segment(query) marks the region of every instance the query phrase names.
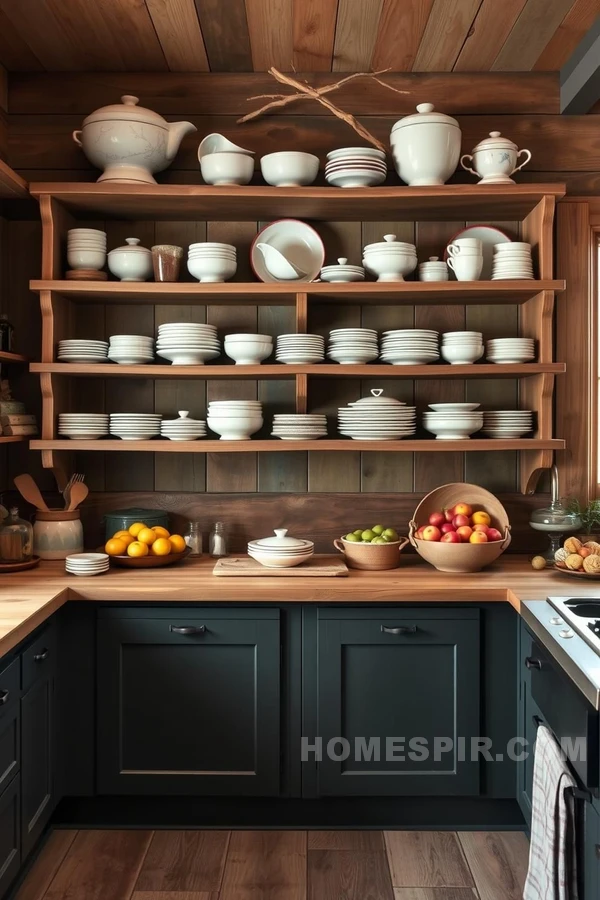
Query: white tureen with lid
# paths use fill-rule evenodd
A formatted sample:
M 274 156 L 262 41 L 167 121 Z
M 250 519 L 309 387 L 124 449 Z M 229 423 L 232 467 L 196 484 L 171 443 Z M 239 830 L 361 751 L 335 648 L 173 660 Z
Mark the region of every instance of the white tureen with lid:
M 274 529 L 275 537 L 270 537 L 248 542 L 248 554 L 257 561 L 268 568 L 284 568 L 296 566 L 308 560 L 314 553 L 314 542 L 296 538 L 287 535 L 287 529 Z
M 481 178 L 478 184 L 515 184 L 514 180 L 510 177 L 526 165 L 531 160 L 531 152 L 526 149 L 519 150 L 516 144 L 508 138 L 502 136 L 499 131 L 493 131 L 474 148 L 471 154 L 466 154 L 461 157 L 461 165 L 464 169 Z M 522 155 L 527 156 L 521 164 L 517 166 L 518 158 Z M 475 168 L 465 164 L 465 160 L 469 160 Z
M 410 186 L 444 184 L 455 171 L 459 161 L 461 145 L 461 131 L 457 120 L 448 115 L 436 111 L 432 103 L 422 103 L 417 106 L 417 113 L 405 117 L 394 124 L 391 133 L 391 146 L 396 170 L 400 178 Z

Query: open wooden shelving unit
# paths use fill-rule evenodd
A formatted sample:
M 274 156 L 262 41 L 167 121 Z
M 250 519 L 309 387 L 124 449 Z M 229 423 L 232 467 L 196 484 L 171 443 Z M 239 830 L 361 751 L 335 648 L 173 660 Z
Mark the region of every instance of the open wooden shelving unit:
M 565 282 L 553 278 L 553 223 L 556 200 L 565 194 L 561 185 L 393 187 L 353 190 L 330 188 L 215 187 L 200 185 L 73 184 L 32 184 L 31 193 L 39 199 L 43 226 L 42 277 L 29 285 L 39 294 L 43 320 L 42 359 L 29 367 L 40 376 L 43 398 L 42 439 L 31 441 L 31 448 L 41 450 L 44 467 L 56 466 L 60 454 L 76 451 L 141 451 L 157 453 L 198 453 L 316 451 L 438 452 L 519 451 L 522 492 L 532 492 L 541 471 L 552 464 L 554 451 L 565 447 L 564 441 L 553 438 L 553 379 L 565 371 L 564 364 L 553 361 L 553 318 L 555 294 L 565 289 Z M 229 282 L 223 284 L 87 282 L 63 281 L 67 230 L 80 219 L 105 218 L 166 221 L 215 220 L 237 222 L 275 219 L 288 215 L 320 221 L 519 221 L 521 237 L 532 244 L 538 281 L 491 282 L 315 284 L 272 284 Z M 90 377 L 162 379 L 295 379 L 296 411 L 307 412 L 310 379 L 435 379 L 518 378 L 520 406 L 537 411 L 537 430 L 533 438 L 516 440 L 472 439 L 452 442 L 421 438 L 391 442 L 327 439 L 311 442 L 254 439 L 246 442 L 203 440 L 194 442 L 98 440 L 72 441 L 57 438 L 57 414 L 70 410 L 71 380 Z M 244 367 L 225 364 L 199 366 L 87 364 L 67 364 L 54 361 L 57 341 L 73 336 L 74 309 L 81 304 L 139 304 L 153 305 L 214 305 L 294 306 L 296 332 L 307 332 L 311 307 L 324 304 L 394 306 L 505 305 L 519 307 L 519 334 L 536 339 L 537 363 L 506 366 L 483 363 L 468 365 L 391 366 L 379 363 L 357 366 L 322 364 L 310 366 L 261 365 Z

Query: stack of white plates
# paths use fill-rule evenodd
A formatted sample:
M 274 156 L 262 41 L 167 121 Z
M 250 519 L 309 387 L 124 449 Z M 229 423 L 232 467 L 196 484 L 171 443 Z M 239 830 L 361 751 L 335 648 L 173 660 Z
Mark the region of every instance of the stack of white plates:
M 320 277 L 322 281 L 332 283 L 348 283 L 352 282 L 363 281 L 365 277 L 365 271 L 362 266 L 352 265 L 348 264 L 347 258 L 338 258 L 338 265 L 331 265 L 321 268 Z
M 385 153 L 375 148 L 365 147 L 352 147 L 338 149 L 328 153 L 325 174 L 326 180 L 330 185 L 344 188 L 373 186 L 381 184 L 385 180 L 387 173 L 387 167 Z
M 62 436 L 68 437 L 75 440 L 94 440 L 109 434 L 109 418 L 108 414 L 102 413 L 60 413 L 58 419 L 58 433 Z
M 430 405 L 432 411 L 425 411 L 423 415 L 423 424 L 426 430 L 436 435 L 436 439 L 443 440 L 461 440 L 468 439 L 471 434 L 481 430 L 483 423 L 483 413 L 478 411 L 479 403 L 437 403 Z
M 331 330 L 327 355 L 331 359 L 342 364 L 364 364 L 377 359 L 379 351 L 378 344 L 378 334 L 376 330 L 365 328 L 341 328 Z
M 396 365 L 419 365 L 433 363 L 439 359 L 439 333 L 433 330 L 423 329 L 399 329 L 384 332 L 381 344 L 381 360 Z
M 108 342 L 99 340 L 90 340 L 71 339 L 58 342 L 58 361 L 72 363 L 103 363 L 108 361 Z
M 201 282 L 212 283 L 222 282 L 230 278 L 235 274 L 237 267 L 237 252 L 235 246 L 217 242 L 199 242 L 190 244 L 188 254 L 187 266 L 190 273 Z
M 414 435 L 416 426 L 416 410 L 402 402 L 390 397 L 383 397 L 381 388 L 370 391 L 372 396 L 351 403 L 346 407 L 338 409 L 339 430 L 341 434 L 356 440 L 397 440 Z
M 109 570 L 109 556 L 105 553 L 79 553 L 68 555 L 65 559 L 65 569 L 67 573 L 83 576 L 90 576 L 102 574 Z
M 248 542 L 248 555 L 256 560 L 266 567 L 273 568 L 283 568 L 292 567 L 300 564 L 312 557 L 314 553 L 314 542 L 302 539 L 297 539 L 287 535 L 287 529 L 275 529 L 275 536 Z
M 482 333 L 465 331 L 463 332 L 447 332 L 442 335 L 441 354 L 444 360 L 454 365 L 471 365 L 483 356 L 484 350 Z
M 154 361 L 154 341 L 152 337 L 137 335 L 112 335 L 110 338 L 110 343 L 108 355 L 111 360 L 119 364 L 128 365 L 145 364 Z
M 492 280 L 510 280 L 533 279 L 534 275 L 531 253 L 531 244 L 524 242 L 507 242 L 494 245 L 494 251 L 492 275 Z
M 206 437 L 206 421 L 189 418 L 189 411 L 179 411 L 179 418 L 168 420 L 161 420 L 160 429 L 161 436 L 174 441 L 188 441 Z
M 161 420 L 162 416 L 158 414 L 134 413 L 110 413 L 110 434 L 121 438 L 124 440 L 147 440 L 159 435 L 161 430 Z
M 287 364 L 313 364 L 324 360 L 325 340 L 323 336 L 314 334 L 285 334 L 277 336 L 277 346 L 276 357 L 277 361 Z
M 272 436 L 285 440 L 314 440 L 327 435 L 327 420 L 325 415 L 319 414 L 274 414 Z
M 535 359 L 535 346 L 534 339 L 528 338 L 499 338 L 486 341 L 486 356 L 489 361 L 500 364 L 506 364 L 513 363 L 517 364 L 531 361 Z
M 210 401 L 208 410 L 207 423 L 210 429 L 220 435 L 222 440 L 249 440 L 251 436 L 262 428 L 263 421 L 262 403 L 257 400 L 223 400 L 221 401 Z
M 519 438 L 529 433 L 533 430 L 533 411 L 507 410 L 504 411 L 485 411 L 483 414 L 483 431 L 487 436 L 498 439 L 514 439 Z
M 175 365 L 200 365 L 209 360 L 216 358 L 220 355 L 221 346 L 217 336 L 217 328 L 212 325 L 187 322 L 163 324 L 159 326 L 156 347 L 157 355 L 170 361 Z

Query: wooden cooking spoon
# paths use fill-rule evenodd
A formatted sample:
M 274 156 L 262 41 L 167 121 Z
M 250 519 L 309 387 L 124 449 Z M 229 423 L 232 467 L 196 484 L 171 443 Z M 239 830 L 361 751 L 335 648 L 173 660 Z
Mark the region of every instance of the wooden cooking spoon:
M 70 511 L 74 510 L 87 498 L 89 491 L 88 486 L 81 482 L 75 482 L 70 489 L 70 497 L 69 504 L 67 508 Z
M 25 500 L 39 509 L 47 511 L 49 508 L 44 500 L 38 487 L 32 476 L 28 474 L 22 474 L 14 477 L 14 483 L 19 493 L 23 496 Z

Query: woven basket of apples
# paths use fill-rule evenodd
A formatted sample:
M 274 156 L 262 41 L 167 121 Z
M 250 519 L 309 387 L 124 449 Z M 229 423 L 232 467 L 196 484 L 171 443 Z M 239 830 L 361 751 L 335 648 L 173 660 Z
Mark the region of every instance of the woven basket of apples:
M 437 569 L 444 572 L 465 573 L 478 571 L 495 561 L 508 546 L 511 540 L 510 527 L 506 510 L 495 496 L 479 486 L 466 483 L 452 483 L 440 487 L 427 494 L 417 507 L 409 527 L 409 540 L 420 555 Z

